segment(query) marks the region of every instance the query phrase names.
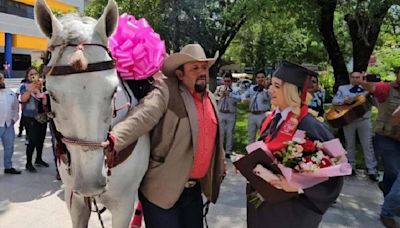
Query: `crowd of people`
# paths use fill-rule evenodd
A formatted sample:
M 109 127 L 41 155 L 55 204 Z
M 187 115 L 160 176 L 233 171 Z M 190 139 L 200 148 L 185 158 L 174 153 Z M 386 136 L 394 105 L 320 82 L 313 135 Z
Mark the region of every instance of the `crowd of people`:
M 23 131 L 26 131 L 25 137 L 26 153 L 26 163 L 25 167 L 28 172 L 37 173 L 36 167 L 49 167 L 49 164 L 43 160 L 43 149 L 47 128 L 48 119 L 46 110 L 47 106 L 47 97 L 46 97 L 43 77 L 39 77 L 39 72 L 33 67 L 29 67 L 25 72 L 25 76 L 21 81 L 20 85 L 15 93 L 5 85 L 4 75 L 0 74 L 0 90 L 2 97 L 0 104 L 2 108 L 0 111 L 0 119 L 1 131 L 0 131 L 4 148 L 4 173 L 9 174 L 21 174 L 21 171 L 14 168 L 12 164 L 12 158 L 14 150 L 15 136 L 14 125 L 19 119 L 19 124 L 17 137 L 22 137 Z M 57 171 L 56 179 L 61 180 Z M 32 158 L 35 158 L 34 163 Z M 34 157 L 35 150 L 36 152 Z
M 182 50 L 167 57 L 161 70 L 165 76 L 155 80 L 153 90 L 143 98 L 139 105 L 133 108 L 125 119 L 112 128 L 112 133 L 117 139 L 115 146 L 117 152 L 133 142 L 143 134 L 150 132 L 151 144 L 151 152 L 149 168 L 142 182 L 139 193 L 139 197 L 142 204 L 146 227 L 203 227 L 203 193 L 210 202 L 215 203 L 218 197 L 220 186 L 226 173 L 226 159 L 233 155 L 233 140 L 238 102 L 248 103 L 248 144 L 261 140 L 268 146 L 283 146 L 287 137 L 283 130 L 295 120 L 295 128 L 304 131 L 309 139 L 325 142 L 334 138 L 331 129 L 323 122 L 325 93 L 318 83 L 318 73 L 288 62 L 281 64 L 272 75 L 267 75 L 262 69 L 255 74 L 255 84 L 243 93 L 232 86 L 233 80 L 232 74 L 226 72 L 223 76 L 223 85 L 217 87 L 214 93 L 208 90 L 209 68 L 215 63 L 215 58 L 207 58 L 201 46 L 197 44 L 185 45 Z M 400 67 L 396 71 L 397 81 L 392 83 L 384 82 L 376 83 L 366 82 L 362 72 L 352 72 L 349 77 L 351 84 L 340 86 L 332 102 L 335 105 L 351 104 L 357 96 L 371 94 L 377 99 L 378 115 L 374 144 L 372 139 L 371 111 L 343 128 L 349 162 L 355 171 L 355 153 L 356 135 L 358 135 L 364 154 L 367 176 L 373 181 L 379 181 L 375 151 L 382 156 L 384 168 L 383 181 L 378 183 L 385 197 L 380 217 L 383 224 L 387 227 L 399 227 L 393 216 L 399 216 L 400 195 L 400 157 L 396 150 L 400 139 L 399 113 L 400 99 L 399 91 L 400 75 Z M 26 170 L 33 173 L 38 171 L 35 167 L 49 167 L 48 163 L 42 159 L 43 145 L 47 129 L 46 100 L 44 81 L 39 79 L 39 72 L 33 68 L 28 68 L 25 76 L 16 94 L 6 87 L 3 75 L 0 75 L 0 106 L 5 108 L 0 108 L 0 135 L 4 149 L 4 174 L 20 174 L 21 172 L 12 166 L 12 157 L 15 137 L 14 124 L 19 120 L 19 106 L 22 110 L 19 137 L 24 127 L 26 131 Z M 302 189 L 291 186 L 283 176 L 269 184 L 280 191 L 288 199 L 275 204 L 265 202 L 258 207 L 248 202 L 247 209 L 247 227 L 263 227 L 267 221 L 272 227 L 318 227 L 326 210 L 333 204 L 340 193 L 343 183 L 343 177 L 333 177 L 310 188 Z M 33 156 L 36 149 L 36 155 L 33 163 Z M 256 190 L 249 188 L 250 192 Z

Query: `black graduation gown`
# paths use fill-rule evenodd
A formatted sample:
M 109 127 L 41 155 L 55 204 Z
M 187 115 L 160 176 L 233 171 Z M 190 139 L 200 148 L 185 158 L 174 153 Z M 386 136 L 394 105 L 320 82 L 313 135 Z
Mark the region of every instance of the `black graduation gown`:
M 293 228 L 291 227 L 300 228 L 317 228 L 322 219 L 322 216 L 339 195 L 343 185 L 343 177 L 334 177 L 324 182 L 304 190 L 304 194 L 299 194 L 285 201 L 273 204 L 264 202 L 256 209 L 253 204 L 247 202 L 247 224 L 249 228 Z M 313 140 L 318 140 L 322 142 L 331 140 L 335 137 L 330 132 L 325 124 L 317 120 L 308 113 L 299 124 L 298 129 L 306 131 L 307 137 Z M 246 187 L 249 191 L 249 186 Z

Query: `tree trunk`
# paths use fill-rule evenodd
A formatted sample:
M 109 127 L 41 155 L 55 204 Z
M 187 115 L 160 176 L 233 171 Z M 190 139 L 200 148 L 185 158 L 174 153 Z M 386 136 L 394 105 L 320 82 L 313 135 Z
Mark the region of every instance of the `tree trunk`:
M 352 40 L 353 50 L 353 71 L 362 72 L 367 70 L 368 65 L 370 57 L 374 49 L 380 30 L 382 24 L 390 6 L 390 4 L 386 3 L 381 3 L 377 9 L 372 12 L 368 11 L 369 14 L 364 14 L 356 12 L 353 16 L 349 14 L 345 16 L 345 20 L 347 23 Z
M 320 7 L 320 13 L 318 23 L 319 30 L 321 35 L 324 46 L 329 56 L 330 61 L 334 71 L 335 83 L 333 90 L 336 92 L 339 85 L 341 85 L 349 83 L 348 73 L 342 52 L 337 41 L 334 31 L 333 23 L 334 21 L 334 14 L 337 4 L 337 0 L 318 0 L 317 2 Z

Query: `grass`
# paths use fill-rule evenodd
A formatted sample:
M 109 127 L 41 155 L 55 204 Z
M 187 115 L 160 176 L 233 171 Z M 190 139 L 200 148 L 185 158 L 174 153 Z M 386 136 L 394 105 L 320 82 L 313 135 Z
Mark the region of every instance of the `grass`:
M 248 140 L 247 126 L 248 116 L 248 104 L 240 103 L 237 106 L 238 109 L 234 135 L 233 151 L 237 153 L 245 153 L 245 148 L 247 144 Z M 364 161 L 364 157 L 362 151 L 361 146 L 358 141 L 356 148 L 356 165 L 357 169 L 365 169 Z M 372 115 L 371 120 L 372 118 L 373 129 L 375 129 L 375 121 L 377 117 L 377 110 L 374 106 L 372 110 Z M 378 158 L 379 170 L 383 170 L 383 167 L 381 163 Z M 337 137 L 338 137 L 336 129 L 332 129 L 332 133 Z M 329 108 L 329 105 L 326 105 L 325 108 Z M 342 142 L 345 147 L 344 141 L 342 141 Z M 379 158 L 379 156 L 376 157 Z

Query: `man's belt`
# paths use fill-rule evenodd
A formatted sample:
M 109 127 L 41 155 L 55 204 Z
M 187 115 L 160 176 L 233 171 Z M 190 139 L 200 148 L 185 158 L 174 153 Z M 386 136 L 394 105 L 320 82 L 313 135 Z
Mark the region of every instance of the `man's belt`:
M 187 188 L 191 188 L 195 186 L 198 182 L 198 180 L 194 179 L 190 179 L 185 183 L 184 187 Z
M 228 110 L 220 110 L 220 113 L 232 113 Z
M 268 111 L 249 111 L 253 114 L 257 114 L 255 115 L 262 114 L 263 114 L 267 112 Z

